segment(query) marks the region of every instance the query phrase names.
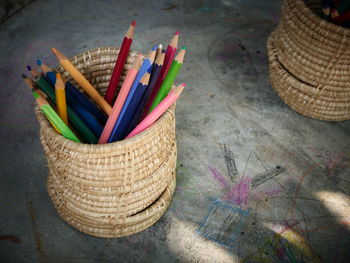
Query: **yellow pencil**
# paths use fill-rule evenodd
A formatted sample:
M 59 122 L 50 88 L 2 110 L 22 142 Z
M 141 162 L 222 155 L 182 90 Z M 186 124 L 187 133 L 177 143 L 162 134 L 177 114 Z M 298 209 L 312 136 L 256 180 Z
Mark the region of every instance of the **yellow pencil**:
M 58 114 L 64 122 L 66 124 L 68 124 L 67 111 L 66 99 L 65 88 L 65 84 L 60 74 L 57 73 L 56 76 L 55 92 L 56 98 L 57 110 Z
M 52 51 L 56 56 L 58 60 L 61 65 L 84 90 L 101 108 L 106 114 L 110 115 L 112 108 L 108 102 L 103 98 L 89 82 L 75 67 L 65 55 L 64 55 L 56 49 L 52 47 Z

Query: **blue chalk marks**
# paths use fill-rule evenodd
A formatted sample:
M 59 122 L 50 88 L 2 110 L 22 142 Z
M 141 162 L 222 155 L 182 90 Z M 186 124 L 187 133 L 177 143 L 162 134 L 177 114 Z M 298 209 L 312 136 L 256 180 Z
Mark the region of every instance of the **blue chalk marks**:
M 206 238 L 219 244 L 226 247 L 231 248 L 235 247 L 235 242 L 239 233 L 240 233 L 248 216 L 249 216 L 250 210 L 245 210 L 239 207 L 233 205 L 232 203 L 224 201 L 220 199 L 215 199 L 209 208 L 208 214 L 204 219 L 204 221 L 197 230 L 198 233 Z

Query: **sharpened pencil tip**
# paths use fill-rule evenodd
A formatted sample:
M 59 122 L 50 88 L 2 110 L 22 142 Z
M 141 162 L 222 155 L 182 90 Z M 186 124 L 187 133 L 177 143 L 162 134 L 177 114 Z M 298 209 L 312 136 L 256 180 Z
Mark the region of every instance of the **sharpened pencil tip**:
M 37 65 L 41 66 L 42 65 L 42 61 L 39 59 L 37 60 L 36 61 Z
M 136 21 L 134 19 L 131 24 L 131 25 L 135 27 L 136 25 Z
M 158 47 L 157 43 L 156 46 L 155 44 L 152 48 L 152 51 L 156 51 Z
M 158 47 L 161 51 L 163 49 L 163 45 L 161 44 L 159 44 Z
M 180 31 L 176 31 L 175 34 L 175 35 L 179 35 L 180 33 Z
M 188 47 L 184 46 L 180 49 L 187 50 L 187 48 Z
M 179 84 L 181 85 L 179 86 L 186 87 L 187 84 L 186 83 L 182 83 L 183 84 Z
M 57 54 L 57 49 L 55 48 L 51 48 L 51 51 L 55 54 Z
M 28 71 L 31 71 L 31 66 L 27 65 L 26 67 Z
M 21 75 L 23 79 L 29 78 L 26 76 L 28 75 L 23 74 Z

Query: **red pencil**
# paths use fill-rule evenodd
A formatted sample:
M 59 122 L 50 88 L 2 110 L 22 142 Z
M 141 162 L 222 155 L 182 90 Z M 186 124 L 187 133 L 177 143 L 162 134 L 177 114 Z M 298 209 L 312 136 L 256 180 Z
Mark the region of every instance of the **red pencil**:
M 113 104 L 113 99 L 120 79 L 122 71 L 128 55 L 130 47 L 132 43 L 136 24 L 135 20 L 133 20 L 127 32 L 126 33 L 121 46 L 115 66 L 113 70 L 113 72 L 109 82 L 105 96 L 105 100 L 111 105 Z
M 164 60 L 162 69 L 160 73 L 157 81 L 156 84 L 152 90 L 152 92 L 148 101 L 147 102 L 144 112 L 145 114 L 148 113 L 153 101 L 155 98 L 159 90 L 161 85 L 165 78 L 174 59 L 176 53 L 179 37 L 180 32 L 178 31 L 177 31 L 171 40 L 167 48 Z

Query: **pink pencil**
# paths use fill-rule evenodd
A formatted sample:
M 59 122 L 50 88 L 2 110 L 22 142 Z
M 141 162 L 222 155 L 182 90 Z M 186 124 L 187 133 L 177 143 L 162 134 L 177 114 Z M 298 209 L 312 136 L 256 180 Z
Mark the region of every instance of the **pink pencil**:
M 99 139 L 98 144 L 102 144 L 107 143 L 114 126 L 119 116 L 121 110 L 128 95 L 129 91 L 138 72 L 141 61 L 142 54 L 139 54 L 139 55 L 129 70 L 121 88 L 108 119 L 106 123 L 102 133 Z
M 145 114 L 147 114 L 152 104 L 152 103 L 156 96 L 168 72 L 176 54 L 179 37 L 180 32 L 176 31 L 167 48 L 164 60 L 162 69 L 160 73 L 157 81 L 155 85 L 147 102 L 144 112 L 143 119 L 145 116 Z
M 169 107 L 176 102 L 183 90 L 186 85 L 187 84 L 183 83 L 178 86 L 167 95 L 150 114 L 147 115 L 134 129 L 126 138 L 129 138 L 143 131 L 152 125 Z

